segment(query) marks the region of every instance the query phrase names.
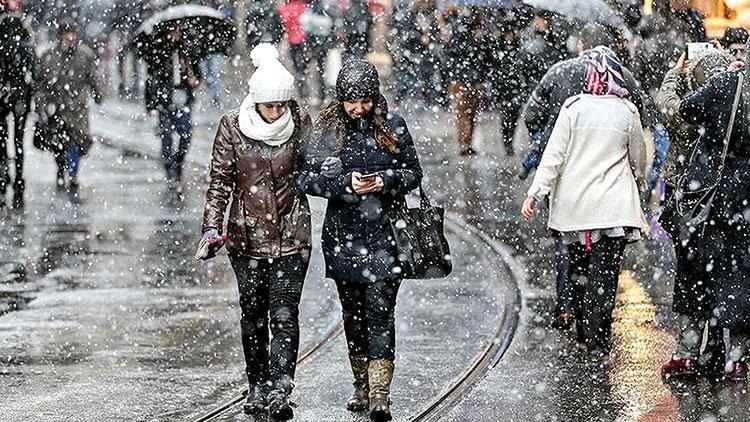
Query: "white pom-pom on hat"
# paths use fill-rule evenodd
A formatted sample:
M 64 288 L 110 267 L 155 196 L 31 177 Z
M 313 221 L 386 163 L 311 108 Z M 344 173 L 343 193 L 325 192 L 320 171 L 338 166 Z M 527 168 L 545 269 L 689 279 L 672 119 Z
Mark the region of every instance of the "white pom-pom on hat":
M 279 52 L 272 44 L 268 43 L 261 43 L 253 48 L 250 54 L 251 60 L 253 64 L 256 68 L 261 66 L 262 63 L 272 60 L 279 61 Z
M 252 62 L 256 68 L 248 83 L 249 87 L 249 93 L 254 103 L 260 103 L 288 101 L 293 98 L 294 92 L 295 78 L 284 66 L 279 60 L 279 52 L 272 44 L 266 43 L 261 43 L 250 52 Z

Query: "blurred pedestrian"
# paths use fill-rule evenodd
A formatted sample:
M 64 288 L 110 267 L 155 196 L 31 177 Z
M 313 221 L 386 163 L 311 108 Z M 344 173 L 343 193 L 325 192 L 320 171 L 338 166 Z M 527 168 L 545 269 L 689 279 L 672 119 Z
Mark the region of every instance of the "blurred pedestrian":
M 681 197 L 688 200 L 692 197 L 705 195 L 706 190 L 714 192 L 710 199 L 701 201 L 701 214 L 685 213 L 683 218 L 692 220 L 688 226 L 683 226 L 683 243 L 699 255 L 702 262 L 710 263 L 715 296 L 712 314 L 720 327 L 729 330 L 729 350 L 725 372 L 726 379 L 747 383 L 750 334 L 750 252 L 750 223 L 748 219 L 747 204 L 750 199 L 750 186 L 746 181 L 750 176 L 750 126 L 747 121 L 750 105 L 748 79 L 744 78 L 739 97 L 735 100 L 741 72 L 746 70 L 741 69 L 719 74 L 684 99 L 680 105 L 679 114 L 686 122 L 702 127 L 702 134 L 695 153 L 680 184 Z M 734 102 L 738 100 L 736 113 L 732 112 Z M 729 123 L 734 113 L 734 122 Z
M 520 49 L 519 53 L 520 59 L 517 64 L 519 73 L 523 74 L 530 88 L 535 86 L 541 79 L 552 65 L 568 57 L 566 46 L 566 38 L 560 28 L 556 26 L 553 20 L 554 14 L 541 9 L 537 9 L 531 22 L 520 34 Z
M 723 47 L 724 48 L 729 51 L 735 60 L 743 60 L 749 35 L 746 29 L 740 27 L 736 28 L 727 28 L 720 42 Z
M 472 141 L 478 113 L 484 98 L 484 86 L 487 76 L 492 71 L 495 46 L 487 31 L 482 10 L 478 8 L 460 8 L 447 18 L 450 29 L 450 39 L 447 46 L 448 77 L 451 81 L 450 94 L 456 112 L 458 142 L 461 156 L 475 155 L 475 151 L 472 147 Z
M 308 93 L 306 77 L 307 66 L 309 62 L 308 55 L 305 42 L 306 36 L 300 20 L 307 7 L 307 0 L 286 0 L 285 3 L 279 6 L 279 11 L 286 33 L 289 46 L 289 51 L 293 63 L 298 92 L 301 98 L 307 99 Z
M 284 29 L 278 9 L 272 0 L 253 0 L 248 6 L 246 13 L 245 25 L 246 35 L 246 40 L 248 51 L 250 51 L 261 43 L 270 43 L 276 45 L 283 39 Z
M 37 92 L 36 105 L 42 124 L 51 129 L 48 134 L 54 137 L 60 146 L 54 153 L 57 167 L 56 185 L 61 188 L 66 186 L 66 171 L 68 176 L 67 185 L 74 194 L 79 188 L 78 174 L 82 157 L 88 154 L 92 141 L 89 125 L 89 98 L 93 97 L 97 103 L 101 103 L 102 97 L 98 79 L 96 59 L 93 52 L 79 41 L 76 23 L 71 18 L 63 18 L 57 23 L 59 40 L 52 49 L 43 54 L 41 61 L 41 75 L 42 81 Z
M 497 63 L 491 77 L 490 82 L 492 86 L 494 97 L 492 102 L 499 105 L 499 109 L 503 115 L 502 122 L 503 145 L 507 156 L 514 156 L 513 138 L 521 110 L 528 96 L 536 81 L 530 86 L 531 82 L 522 70 L 522 56 L 520 35 L 516 16 L 512 14 L 503 18 L 499 23 L 500 38 L 498 42 L 498 47 L 495 51 L 496 59 L 493 61 Z
M 292 420 L 293 411 L 289 396 L 292 391 L 299 344 L 298 307 L 309 262 L 311 219 L 307 198 L 298 186 L 297 179 L 304 160 L 304 146 L 312 125 L 310 118 L 293 99 L 294 78 L 278 60 L 278 52 L 271 44 L 261 43 L 252 51 L 251 56 L 256 69 L 249 81 L 249 91 L 239 108 L 223 116 L 214 141 L 211 163 L 211 180 L 207 193 L 203 224 L 203 244 L 212 244 L 215 252 L 227 238 L 220 235 L 231 194 L 232 200 L 227 229 L 229 258 L 239 285 L 241 315 L 240 326 L 249 390 L 244 406 L 245 414 L 260 414 L 268 410 L 273 421 Z M 207 258 L 211 256 L 199 249 L 198 257 Z
M 148 72 L 145 95 L 146 108 L 150 114 L 158 114 L 158 122 L 162 148 L 162 158 L 166 173 L 167 181 L 170 189 L 179 192 L 184 160 L 192 138 L 192 106 L 194 102 L 194 90 L 199 82 L 199 70 L 196 62 L 182 42 L 182 31 L 179 26 L 173 24 L 168 29 L 165 36 L 153 43 L 151 49 L 144 54 Z M 176 134 L 177 147 L 173 146 Z
M 612 316 L 620 268 L 626 243 L 640 239 L 640 230 L 647 224 L 641 208 L 639 189 L 645 187 L 646 149 L 638 108 L 628 100 L 630 93 L 625 86 L 622 69 L 616 55 L 606 47 L 597 47 L 586 52 L 587 69 L 584 87 L 586 93 L 574 96 L 565 101 L 556 122 L 538 169 L 523 205 L 522 216 L 528 219 L 534 216 L 534 207 L 549 194 L 550 212 L 548 225 L 567 247 L 570 258 L 568 277 L 578 335 L 585 343 L 590 354 L 600 355 L 609 353 Z
M 201 73 L 203 74 L 207 89 L 209 98 L 213 107 L 217 109 L 221 107 L 223 90 L 221 81 L 224 75 L 224 67 L 226 59 L 224 54 L 211 54 L 201 62 Z M 215 8 L 229 20 L 234 22 L 234 14 L 235 12 L 233 4 L 227 0 L 214 0 L 208 3 L 210 6 Z
M 680 117 L 679 110 L 683 98 L 706 83 L 713 76 L 728 69 L 730 62 L 728 53 L 714 49 L 703 51 L 698 57 L 690 61 L 682 54 L 675 67 L 668 71 L 656 98 L 656 104 L 669 131 L 670 144 L 666 159 L 664 178 L 666 187 L 665 196 L 668 200 L 659 220 L 671 237 L 675 253 L 676 263 L 672 309 L 677 316 L 675 324 L 678 336 L 677 347 L 673 357 L 662 368 L 662 374 L 671 377 L 694 377 L 712 364 L 719 358 L 722 371 L 724 354 L 722 329 L 715 322 L 711 322 L 714 303 L 712 282 L 706 263 L 682 243 L 680 232 L 681 222 L 677 213 L 674 195 L 679 179 L 683 172 L 700 134 L 699 127 L 688 123 Z M 701 355 L 701 346 L 708 321 L 708 337 L 707 350 Z
M 378 72 L 373 65 L 363 60 L 351 60 L 343 65 L 337 79 L 337 97 L 321 114 L 316 126 L 315 141 L 299 183 L 308 194 L 329 198 L 323 229 L 322 240 L 327 276 L 335 281 L 341 303 L 350 362 L 354 376 L 354 391 L 347 404 L 349 411 L 369 410 L 372 421 L 391 421 L 389 393 L 394 370 L 395 346 L 395 307 L 402 278 L 389 216 L 406 207 L 405 194 L 418 187 L 423 176 L 413 141 L 403 118 L 388 111 L 388 104 L 380 92 Z
M 12 204 L 14 208 L 22 208 L 25 188 L 24 174 L 24 139 L 27 117 L 31 110 L 34 85 L 38 69 L 37 61 L 32 38 L 32 30 L 24 21 L 20 0 L 2 0 L 0 4 L 0 209 L 6 206 L 5 196 L 8 188 L 11 184 L 9 146 L 13 151 L 14 168 L 13 187 L 13 199 Z M 10 138 L 10 123 L 13 127 L 14 138 Z
M 368 7 L 368 0 L 344 0 L 342 14 L 343 20 L 344 54 L 344 61 L 351 59 L 363 59 L 369 51 L 370 47 L 370 33 L 373 19 Z
M 434 106 L 442 102 L 442 86 L 440 54 L 440 29 L 434 0 L 418 0 L 412 4 L 401 2 L 393 8 L 390 20 L 391 38 L 391 49 L 394 60 L 397 82 L 395 97 L 396 104 L 400 104 L 405 98 L 412 97 L 420 98 L 429 106 Z
M 310 58 L 316 62 L 314 68 L 318 82 L 318 87 L 317 98 L 310 96 L 308 103 L 312 103 L 321 104 L 328 99 L 328 89 L 325 76 L 326 65 L 328 57 L 333 41 L 333 32 L 334 22 L 330 12 L 329 7 L 320 0 L 308 0 L 307 8 L 300 18 L 301 24 L 306 36 L 306 48 Z

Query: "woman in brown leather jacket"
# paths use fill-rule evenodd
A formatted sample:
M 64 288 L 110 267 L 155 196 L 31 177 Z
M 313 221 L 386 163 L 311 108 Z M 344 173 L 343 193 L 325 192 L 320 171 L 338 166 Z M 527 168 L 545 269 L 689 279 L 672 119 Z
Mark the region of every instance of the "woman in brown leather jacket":
M 249 393 L 243 410 L 249 414 L 263 413 L 267 407 L 273 420 L 289 420 L 294 416 L 289 398 L 292 389 L 299 342 L 298 307 L 309 260 L 310 244 L 310 211 L 306 196 L 297 185 L 298 174 L 304 162 L 304 144 L 311 125 L 310 117 L 302 112 L 292 97 L 295 79 L 278 60 L 278 52 L 269 44 L 261 44 L 250 54 L 257 69 L 249 81 L 249 93 L 239 108 L 222 117 L 214 142 L 211 166 L 211 178 L 204 215 L 202 245 L 211 244 L 214 251 L 226 239 L 230 260 L 238 282 L 242 315 L 240 321 L 249 387 Z M 230 195 L 232 199 L 226 236 L 220 234 Z M 269 326 L 273 337 L 269 343 Z M 211 257 L 207 252 L 201 258 Z

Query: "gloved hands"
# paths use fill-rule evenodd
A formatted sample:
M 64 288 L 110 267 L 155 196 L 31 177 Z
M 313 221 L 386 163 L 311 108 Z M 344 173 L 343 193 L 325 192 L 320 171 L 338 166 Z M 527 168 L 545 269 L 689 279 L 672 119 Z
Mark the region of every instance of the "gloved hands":
M 217 228 L 207 228 L 205 231 L 199 244 L 198 249 L 195 255 L 196 259 L 206 260 L 215 257 L 217 252 L 219 251 L 226 241 L 227 237 L 226 235 L 221 235 Z
M 335 178 L 343 173 L 343 168 L 341 160 L 337 157 L 331 156 L 326 158 L 322 164 L 321 169 L 321 173 L 324 177 L 329 178 Z

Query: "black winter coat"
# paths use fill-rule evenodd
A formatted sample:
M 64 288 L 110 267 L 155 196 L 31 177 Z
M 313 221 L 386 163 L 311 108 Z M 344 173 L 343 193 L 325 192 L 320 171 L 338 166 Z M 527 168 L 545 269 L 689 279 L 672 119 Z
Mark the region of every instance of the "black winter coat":
M 723 327 L 733 329 L 747 328 L 750 324 L 750 211 L 748 205 L 750 194 L 750 124 L 745 120 L 750 108 L 750 94 L 746 90 L 740 103 L 728 149 L 728 155 L 709 218 L 712 224 L 707 224 L 701 235 L 691 236 L 690 244 L 703 262 L 712 262 L 711 275 L 716 292 L 714 313 Z M 680 108 L 680 114 L 688 123 L 701 125 L 705 130 L 698 144 L 694 158 L 689 164 L 682 183 L 686 189 L 713 184 L 717 179 L 723 143 L 727 128 L 739 71 L 718 74 L 702 87 L 684 99 Z
M 531 94 L 524 108 L 522 115 L 530 133 L 543 132 L 542 140 L 538 146 L 540 151 L 543 151 L 550 136 L 558 115 L 563 104 L 568 98 L 585 92 L 585 78 L 587 66 L 586 59 L 580 56 L 556 63 L 548 70 Z M 647 114 L 644 105 L 645 96 L 639 84 L 628 69 L 623 66 L 623 72 L 627 89 L 631 92 L 628 98 L 638 109 L 643 123 L 644 118 Z
M 399 265 L 389 217 L 393 212 L 406 207 L 405 195 L 419 186 L 423 174 L 412 138 L 402 117 L 391 113 L 386 121 L 398 138 L 397 148 L 393 153 L 380 146 L 373 135 L 373 129 L 365 118 L 350 123 L 347 128 L 348 135 L 340 149 L 336 150 L 335 140 L 328 136 L 310 147 L 300 180 L 301 187 L 307 194 L 329 198 L 323 229 L 322 242 L 326 266 L 326 276 L 335 280 L 358 283 L 401 279 L 398 269 Z M 380 192 L 362 195 L 355 194 L 351 188 L 353 170 L 363 174 L 378 173 L 384 181 L 384 189 Z M 319 172 L 324 158 L 336 154 L 342 162 L 343 173 L 336 178 L 328 179 Z
M 153 43 L 153 49 L 144 55 L 148 72 L 144 96 L 147 110 L 155 110 L 166 109 L 174 107 L 191 106 L 194 100 L 194 90 L 187 82 L 189 77 L 199 77 L 198 60 L 192 58 L 190 53 L 181 45 L 173 47 L 164 39 Z M 175 67 L 173 51 L 177 51 L 179 80 L 175 80 Z

